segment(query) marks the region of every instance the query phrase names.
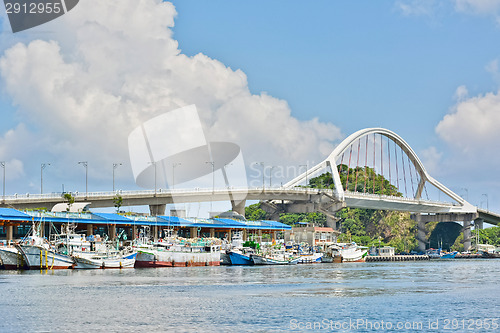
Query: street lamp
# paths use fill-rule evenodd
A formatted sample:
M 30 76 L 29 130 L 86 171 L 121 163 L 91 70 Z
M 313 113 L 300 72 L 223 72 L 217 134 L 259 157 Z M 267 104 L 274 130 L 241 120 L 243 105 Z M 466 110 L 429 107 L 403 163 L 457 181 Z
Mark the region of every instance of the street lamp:
M 42 163 L 41 166 L 41 194 L 43 194 L 43 170 L 47 167 L 45 166 L 49 166 L 52 164 L 48 163 Z
M 3 161 L 1 163 L 0 161 L 0 165 L 3 169 L 3 201 L 5 204 L 5 175 L 6 163 L 7 162 Z
M 214 174 L 215 176 L 214 169 L 214 162 L 212 161 L 208 162 L 204 162 L 207 164 L 211 164 L 212 166 L 212 194 L 214 194 Z
M 487 208 L 487 211 L 489 211 L 489 205 L 488 194 L 483 194 L 481 195 L 486 197 Z
M 269 186 L 271 189 L 272 185 L 272 171 L 274 167 L 275 169 L 275 166 L 271 166 L 270 169 L 270 181 L 269 185 L 270 184 Z
M 181 163 L 173 163 L 172 166 L 172 189 L 176 188 L 175 187 L 175 167 L 181 165 Z
M 157 173 L 156 162 L 148 162 L 148 163 L 153 165 L 154 167 L 154 183 L 155 187 L 154 191 L 154 195 L 156 198 L 157 190 Z
M 123 164 L 121 163 L 113 163 L 113 192 L 115 192 L 115 169 L 116 169 Z
M 215 173 L 214 170 L 214 161 L 207 161 L 206 164 L 211 164 L 212 166 L 212 195 L 210 203 L 210 212 L 213 212 L 213 204 L 214 186 Z
M 256 162 L 253 164 L 258 164 L 262 165 L 262 188 L 264 192 L 265 186 L 265 171 L 264 173 L 265 169 L 264 162 Z
M 299 167 L 303 167 L 301 166 L 305 167 L 306 171 L 305 172 L 305 184 L 307 188 L 308 184 L 308 165 L 307 163 L 304 165 L 299 165 Z
M 88 162 L 86 161 L 81 161 L 77 163 L 80 164 L 84 166 L 86 171 L 86 200 L 88 196 Z

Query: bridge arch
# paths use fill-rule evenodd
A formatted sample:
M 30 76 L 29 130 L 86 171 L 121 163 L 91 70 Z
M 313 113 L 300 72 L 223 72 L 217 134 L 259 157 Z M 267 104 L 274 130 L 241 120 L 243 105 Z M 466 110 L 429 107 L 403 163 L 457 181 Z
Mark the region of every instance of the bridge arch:
M 283 186 L 287 188 L 297 186 L 306 179 L 308 175 L 316 174 L 323 169 L 330 169 L 332 172 L 332 176 L 335 187 L 334 191 L 338 199 L 344 201 L 344 192 L 337 166 L 337 162 L 342 155 L 356 142 L 361 139 L 370 135 L 376 134 L 384 136 L 395 143 L 407 156 L 420 176 L 420 180 L 415 195 L 415 199 L 420 199 L 425 183 L 428 182 L 461 206 L 472 206 L 461 197 L 429 175 L 420 159 L 408 143 L 404 139 L 394 132 L 383 128 L 366 128 L 353 133 L 340 143 L 325 160 L 311 168 L 306 172 L 300 175 Z

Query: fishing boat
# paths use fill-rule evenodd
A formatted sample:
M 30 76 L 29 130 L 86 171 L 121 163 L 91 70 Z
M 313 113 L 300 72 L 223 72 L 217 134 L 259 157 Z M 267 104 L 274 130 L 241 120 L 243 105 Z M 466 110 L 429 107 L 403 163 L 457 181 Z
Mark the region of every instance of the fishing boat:
M 430 259 L 454 259 L 458 252 L 454 251 L 455 252 L 443 252 L 441 248 L 435 249 L 431 248 L 426 250 L 426 255 L 428 255 Z
M 137 254 L 137 252 L 126 255 L 113 255 L 109 256 L 104 253 L 102 254 L 97 253 L 93 254 L 91 253 L 84 255 L 81 254 L 74 256 L 76 263 L 75 269 L 101 269 L 116 268 L 120 269 L 125 268 L 134 268 Z
M 367 254 L 367 248 L 360 246 L 353 242 L 351 243 L 338 243 L 334 244 L 329 247 L 329 251 L 332 257 L 337 259 L 337 261 L 344 262 L 364 262 Z
M 17 248 L 9 246 L 0 247 L 0 261 L 2 262 L 4 269 L 8 270 L 25 269 L 27 268 L 22 255 Z
M 59 253 L 48 243 L 42 239 L 40 240 L 32 239 L 31 242 L 27 242 L 19 244 L 16 244 L 16 247 L 22 255 L 25 262 L 26 262 L 28 269 L 65 269 L 72 268 L 75 264 L 74 260 L 71 256 Z
M 250 257 L 255 265 L 291 265 L 296 264 L 303 258 L 294 256 L 284 251 L 273 251 L 265 255 L 251 254 Z
M 193 243 L 185 243 L 173 244 L 166 242 L 161 242 L 154 245 L 137 248 L 137 255 L 135 263 L 135 267 L 179 267 L 202 266 L 220 266 L 220 245 L 214 244 L 208 244 L 203 242 Z
M 323 257 L 323 253 L 318 252 L 314 252 L 312 253 L 302 253 L 300 254 L 300 258 L 298 259 L 298 263 L 301 264 L 322 263 L 321 258 Z
M 239 249 L 233 249 L 228 252 L 231 262 L 232 265 L 254 265 L 254 261 L 252 260 L 251 255 L 255 254 L 255 251 L 251 248 L 243 248 Z

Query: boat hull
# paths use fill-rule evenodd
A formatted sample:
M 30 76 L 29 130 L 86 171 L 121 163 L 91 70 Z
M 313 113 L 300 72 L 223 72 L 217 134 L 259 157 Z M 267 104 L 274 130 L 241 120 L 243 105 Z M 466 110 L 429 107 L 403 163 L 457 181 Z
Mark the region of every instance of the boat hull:
M 301 255 L 299 260 L 298 261 L 299 264 L 306 264 L 317 263 L 321 263 L 321 259 L 323 255 L 323 253 L 313 253 L 311 254 Z
M 123 257 L 116 258 L 96 257 L 75 257 L 76 264 L 75 269 L 108 269 L 112 268 L 115 269 L 130 268 L 134 268 L 136 259 L 136 253 Z
M 4 269 L 9 270 L 26 269 L 27 267 L 25 264 L 22 254 L 15 248 L 7 247 L 3 247 L 5 248 L 0 248 L 0 261 L 3 263 Z
M 220 266 L 220 251 L 210 252 L 179 252 L 175 251 L 139 250 L 136 257 L 135 267 L 139 268 L 152 267 L 185 267 L 208 266 Z
M 250 255 L 247 255 L 231 251 L 229 254 L 232 266 L 233 265 L 254 265 L 254 263 L 252 259 L 251 260 Z
M 41 246 L 35 245 L 21 245 L 17 248 L 22 254 L 25 261 L 27 263 L 28 269 L 68 269 L 73 268 L 75 264 L 74 259 L 70 256 L 57 253 L 51 249 L 47 249 Z

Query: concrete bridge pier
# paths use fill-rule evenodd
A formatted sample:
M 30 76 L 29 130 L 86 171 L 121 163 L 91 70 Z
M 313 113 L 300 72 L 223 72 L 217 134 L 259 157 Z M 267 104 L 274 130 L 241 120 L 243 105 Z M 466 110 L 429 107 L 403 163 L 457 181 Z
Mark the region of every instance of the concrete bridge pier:
M 418 219 L 417 222 L 417 232 L 418 250 L 420 252 L 425 252 L 427 243 L 426 239 L 425 226 L 425 221 Z
M 478 218 L 474 220 L 475 229 L 478 230 L 482 230 L 484 225 L 484 219 L 480 218 Z
M 232 210 L 244 216 L 245 216 L 245 212 L 246 200 L 238 201 L 238 202 L 231 200 Z
M 471 221 L 464 221 L 463 224 L 463 239 L 464 251 L 469 251 L 471 247 Z
M 150 212 L 152 216 L 165 215 L 166 208 L 166 204 L 158 204 L 156 205 L 149 205 Z

